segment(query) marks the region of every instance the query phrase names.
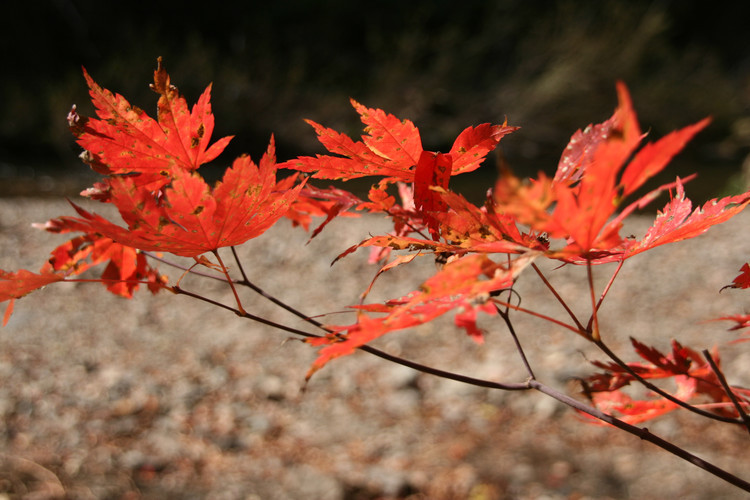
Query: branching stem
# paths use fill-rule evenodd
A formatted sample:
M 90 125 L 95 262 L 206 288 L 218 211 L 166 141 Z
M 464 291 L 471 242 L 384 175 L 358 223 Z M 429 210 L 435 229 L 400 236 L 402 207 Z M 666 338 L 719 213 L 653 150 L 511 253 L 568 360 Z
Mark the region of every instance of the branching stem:
M 547 279 L 535 263 L 531 263 L 531 266 L 535 271 L 545 285 L 551 292 L 557 300 L 562 306 L 571 318 L 579 330 L 578 333 L 587 338 L 588 338 L 587 331 L 567 304 L 557 291 Z
M 467 376 L 442 370 L 386 353 L 368 345 L 362 346 L 358 349 L 389 361 L 431 375 L 487 389 L 514 391 L 536 390 L 561 402 L 566 405 L 645 440 L 743 490 L 750 492 L 750 484 L 734 475 L 649 432 L 646 428 L 640 428 L 616 418 L 571 397 L 537 380 L 509 318 L 508 309 L 534 313 L 495 299 L 496 308 L 508 327 L 529 377 L 524 383 L 501 383 Z M 191 297 L 232 312 L 240 316 L 262 324 L 306 338 L 318 338 L 322 336 L 275 322 L 249 313 L 242 309 L 234 285 L 246 286 L 273 303 L 327 333 L 331 333 L 324 325 L 264 291 L 249 280 L 234 248 L 231 248 L 243 280 L 231 280 L 218 254 L 217 258 L 226 274 L 226 278 L 203 273 L 190 269 L 189 273 L 228 282 L 238 303 L 238 308 L 231 307 L 209 298 L 183 289 L 178 286 L 170 288 L 173 292 Z M 678 399 L 639 376 L 600 340 L 594 342 L 604 353 L 646 387 L 669 400 L 690 411 L 712 419 L 730 423 L 750 425 L 746 413 L 741 411 L 742 421 L 707 412 Z M 532 264 L 537 273 L 568 313 L 582 332 L 586 330 L 536 266 Z M 186 268 L 149 254 L 153 258 L 180 269 Z M 575 329 L 569 325 L 544 317 L 567 328 Z M 497 304 L 508 307 L 504 312 Z M 718 377 L 722 380 L 719 370 L 715 369 Z M 741 408 L 738 402 L 734 405 Z M 707 359 L 712 362 L 708 354 Z

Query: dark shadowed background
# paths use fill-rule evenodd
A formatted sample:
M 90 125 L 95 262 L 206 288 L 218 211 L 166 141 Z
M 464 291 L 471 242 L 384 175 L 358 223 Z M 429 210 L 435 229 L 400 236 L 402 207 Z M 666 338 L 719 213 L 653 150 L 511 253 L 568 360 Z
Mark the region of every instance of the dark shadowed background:
M 503 151 L 514 169 L 522 175 L 553 171 L 564 145 L 576 129 L 608 118 L 616 105 L 614 82 L 622 78 L 630 87 L 642 125 L 655 138 L 710 114 L 715 121 L 684 153 L 665 177 L 701 170 L 703 177 L 689 192 L 698 200 L 725 188 L 750 150 L 750 58 L 745 37 L 749 7 L 739 2 L 729 9 L 692 1 L 560 2 L 479 1 L 381 2 L 375 4 L 334 0 L 194 4 L 189 2 L 118 3 L 95 1 L 49 0 L 14 4 L 0 32 L 5 68 L 0 83 L 0 191 L 2 195 L 75 193 L 86 182 L 73 176 L 87 172 L 77 159 L 79 151 L 67 130 L 65 116 L 74 102 L 84 114 L 93 114 L 81 73 L 82 64 L 102 86 L 125 95 L 131 102 L 151 112 L 157 99 L 148 88 L 157 56 L 162 56 L 174 82 L 192 103 L 209 82 L 214 82 L 214 110 L 217 117 L 216 136 L 237 135 L 219 167 L 241 151 L 260 156 L 272 132 L 276 136 L 280 160 L 321 151 L 313 132 L 301 119 L 308 118 L 357 136 L 362 128 L 347 99 L 351 97 L 417 123 L 427 149 L 446 150 L 463 127 L 506 119 L 523 129 L 502 141 Z M 494 174 L 491 162 L 472 178 L 463 179 L 458 188 L 485 190 Z

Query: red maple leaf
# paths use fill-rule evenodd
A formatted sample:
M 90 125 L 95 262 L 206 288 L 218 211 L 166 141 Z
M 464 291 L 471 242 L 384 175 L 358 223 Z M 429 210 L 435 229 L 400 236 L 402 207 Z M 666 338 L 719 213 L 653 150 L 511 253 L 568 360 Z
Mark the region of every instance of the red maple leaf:
M 347 180 L 367 176 L 384 176 L 391 181 L 413 182 L 415 168 L 420 159 L 423 149 L 419 132 L 411 121 L 399 119 L 379 109 L 370 109 L 352 99 L 351 103 L 366 126 L 362 140 L 356 142 L 346 135 L 325 127 L 310 120 L 306 120 L 317 132 L 319 140 L 329 152 L 340 156 L 320 155 L 313 157 L 300 157 L 283 163 L 278 166 L 306 172 L 314 172 L 313 178 L 338 179 Z M 482 124 L 476 127 L 468 127 L 457 137 L 449 153 L 453 163 L 452 175 L 468 172 L 477 169 L 488 153 L 494 149 L 502 137 L 518 128 L 505 125 Z
M 550 249 L 548 256 L 576 263 L 587 262 L 600 263 L 627 258 L 659 245 L 694 237 L 704 232 L 711 226 L 725 221 L 738 213 L 750 202 L 750 193 L 711 201 L 691 214 L 691 202 L 685 198 L 681 180 L 663 185 L 640 197 L 616 214 L 625 199 L 637 191 L 649 179 L 661 171 L 692 137 L 709 123 L 708 118 L 672 133 L 655 142 L 638 149 L 643 137 L 626 87 L 618 82 L 619 106 L 609 120 L 575 133 L 561 158 L 555 177 L 551 182 L 544 176 L 527 186 L 510 175 L 504 175 L 496 185 L 494 195 L 495 211 L 512 215 L 539 233 L 546 232 L 551 239 L 566 239 L 566 246 L 561 249 Z M 641 241 L 622 238 L 619 233 L 624 219 L 634 211 L 643 207 L 663 191 L 676 188 L 676 195 L 658 216 L 653 227 Z
M 737 330 L 745 328 L 750 327 L 750 314 L 739 314 L 735 315 L 727 316 L 717 318 L 712 321 L 731 321 L 737 323 L 728 330 Z M 742 341 L 750 340 L 750 339 L 743 339 Z
M 16 272 L 8 272 L 0 269 L 0 302 L 9 301 L 3 320 L 3 326 L 6 325 L 12 313 L 15 299 L 22 297 L 35 290 L 54 282 L 64 280 L 63 275 L 48 271 L 37 274 L 27 270 L 23 269 Z
M 639 188 L 651 177 L 661 171 L 695 134 L 708 124 L 708 119 L 673 133 L 653 144 L 649 144 L 633 155 L 642 137 L 627 89 L 620 83 L 618 89 L 620 104 L 613 117 L 599 128 L 593 128 L 591 134 L 584 136 L 586 145 L 574 163 L 569 156 L 564 155 L 555 178 L 556 182 L 554 188 L 557 205 L 548 224 L 543 229 L 552 237 L 569 238 L 567 250 L 583 255 L 596 251 L 606 250 L 620 245 L 624 240 L 618 235 L 622 220 L 609 221 L 623 200 Z
M 136 186 L 130 177 L 112 179 L 111 199 L 128 225 L 126 229 L 79 207 L 75 207 L 82 219 L 62 218 L 66 223 L 75 222 L 85 231 L 99 233 L 121 244 L 138 249 L 169 252 L 178 255 L 191 257 L 223 247 L 238 245 L 263 233 L 285 214 L 297 196 L 303 184 L 281 192 L 276 190 L 276 173 L 274 139 L 257 167 L 248 156 L 238 157 L 221 180 L 212 190 L 199 175 L 180 169 L 172 171 L 173 181 L 163 192 L 163 197 Z
M 434 214 L 443 212 L 448 208 L 438 193 L 432 191 L 432 187 L 447 189 L 452 171 L 452 156 L 439 153 L 434 153 L 423 151 L 416 166 L 414 177 L 414 197 L 416 208 L 424 214 L 425 220 L 433 239 L 437 241 L 440 235 L 438 230 L 439 224 Z
M 739 288 L 741 289 L 750 288 L 750 264 L 744 263 L 740 270 L 740 274 L 733 280 L 732 284 L 726 286 L 723 288 Z
M 486 311 L 490 309 L 481 307 L 488 300 L 491 292 L 511 286 L 515 277 L 534 260 L 537 254 L 529 253 L 518 258 L 508 264 L 498 264 L 483 254 L 475 254 L 456 259 L 446 264 L 443 269 L 424 282 L 418 291 L 413 292 L 400 299 L 389 301 L 385 304 L 352 306 L 359 311 L 357 322 L 351 325 L 332 325 L 327 327 L 335 333 L 319 339 L 307 339 L 310 344 L 324 347 L 311 367 L 308 377 L 321 368 L 332 359 L 350 354 L 363 345 L 390 332 L 424 324 L 452 310 L 459 309 L 459 314 L 456 319 L 458 325 L 464 328 L 471 337 L 478 341 L 481 337 L 475 322 L 476 314 L 467 311 L 477 307 Z M 364 312 L 385 312 L 386 316 L 372 317 Z M 410 257 L 403 257 L 390 267 L 406 262 Z
M 634 425 L 662 416 L 679 408 L 677 404 L 669 400 L 659 397 L 638 400 L 633 398 L 621 391 L 611 391 L 609 392 L 599 392 L 592 394 L 592 401 L 597 408 L 609 414 L 614 414 L 621 420 Z M 685 402 L 695 396 L 696 381 L 690 377 L 682 376 L 675 376 L 677 391 L 674 395 Z M 592 423 L 603 425 L 601 421 L 591 419 Z
M 647 363 L 626 363 L 630 370 L 644 379 L 674 379 L 678 390 L 672 395 L 685 402 L 701 397 L 709 402 L 706 407 L 726 416 L 737 416 L 731 401 L 721 385 L 717 376 L 703 355 L 673 340 L 671 353 L 667 354 L 631 338 L 635 350 Z M 600 409 L 609 412 L 616 412 L 624 416 L 624 420 L 633 423 L 643 422 L 679 408 L 678 404 L 656 395 L 647 399 L 635 400 L 622 392 L 622 388 L 637 379 L 628 370 L 613 362 L 604 363 L 595 361 L 594 365 L 606 371 L 589 376 L 584 382 L 585 392 Z M 733 391 L 741 400 L 747 397 L 749 390 L 733 387 Z M 718 366 L 720 362 L 718 350 L 714 348 L 711 356 Z
M 149 265 L 145 255 L 134 248 L 115 242 L 111 239 L 95 233 L 89 233 L 72 239 L 53 250 L 47 264 L 41 271 L 49 269 L 67 276 L 80 275 L 92 267 L 103 263 L 107 264 L 100 278 L 109 291 L 126 298 L 131 298 L 141 283 L 146 282 L 153 294 L 158 292 L 166 281 L 165 277 Z M 49 231 L 60 233 L 84 229 L 86 227 L 74 223 L 67 226 L 64 220 L 57 219 L 48 222 L 44 227 Z
M 685 197 L 684 189 L 678 177 L 676 193 L 674 197 L 657 216 L 652 226 L 641 240 L 634 244 L 629 245 L 623 256 L 627 258 L 660 245 L 680 241 L 698 236 L 704 233 L 712 226 L 724 222 L 740 212 L 750 203 L 750 194 L 746 193 L 708 201 L 703 206 L 692 211 L 692 202 Z
M 160 95 L 158 103 L 158 122 L 151 118 L 142 110 L 132 105 L 121 95 L 112 93 L 98 85 L 84 69 L 84 74 L 90 89 L 90 94 L 99 119 L 81 117 L 73 110 L 69 116 L 70 126 L 79 144 L 89 152 L 88 160 L 96 170 L 106 174 L 138 173 L 149 174 L 149 179 L 157 179 L 179 169 L 191 171 L 216 158 L 225 148 L 232 137 L 225 137 L 209 146 L 214 124 L 210 101 L 210 85 L 204 92 L 191 110 L 170 79 L 159 58 L 152 89 Z M 168 182 L 168 178 L 161 183 Z

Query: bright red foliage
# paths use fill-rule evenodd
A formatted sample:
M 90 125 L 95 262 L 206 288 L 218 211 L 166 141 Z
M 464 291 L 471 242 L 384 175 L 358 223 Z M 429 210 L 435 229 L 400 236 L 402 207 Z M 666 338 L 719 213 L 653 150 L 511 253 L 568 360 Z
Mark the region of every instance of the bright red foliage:
M 306 172 L 313 172 L 312 178 L 347 180 L 367 176 L 383 176 L 390 182 L 400 181 L 413 183 L 415 167 L 419 162 L 423 149 L 419 132 L 411 121 L 399 119 L 378 109 L 370 109 L 351 99 L 352 105 L 359 114 L 366 127 L 361 141 L 356 142 L 347 136 L 308 120 L 318 134 L 318 138 L 328 151 L 341 156 L 319 155 L 312 157 L 302 157 L 282 163 L 278 166 Z M 451 170 L 453 175 L 472 171 L 478 168 L 488 153 L 496 147 L 501 138 L 518 128 L 505 125 L 484 125 L 466 128 L 457 138 L 448 154 L 455 165 Z
M 683 401 L 699 400 L 701 404 L 707 405 L 720 415 L 736 416 L 736 412 L 728 396 L 722 387 L 716 374 L 701 354 L 672 340 L 672 352 L 666 355 L 654 348 L 641 343 L 631 338 L 635 351 L 648 363 L 628 363 L 628 367 L 644 379 L 674 379 L 678 389 L 673 395 Z M 593 362 L 594 365 L 605 370 L 603 373 L 595 374 L 587 378 L 584 383 L 585 392 L 599 408 L 609 413 L 621 414 L 621 419 L 632 424 L 643 422 L 679 408 L 677 404 L 657 396 L 642 400 L 634 400 L 619 390 L 637 379 L 616 363 Z M 750 390 L 736 387 L 731 389 L 741 401 L 750 404 Z M 718 364 L 719 359 L 718 353 L 715 349 L 711 356 Z
M 83 159 L 105 177 L 82 194 L 91 199 L 112 204 L 120 213 L 124 226 L 74 204 L 78 217 L 59 217 L 41 226 L 48 231 L 82 233 L 56 248 L 39 273 L 0 271 L 0 301 L 9 301 L 3 321 L 8 322 L 15 300 L 38 288 L 79 275 L 102 263 L 105 267 L 98 280 L 115 294 L 130 298 L 141 283 L 154 292 L 167 287 L 167 279 L 149 264 L 147 252 L 169 252 L 223 272 L 230 287 L 237 283 L 222 264 L 216 267 L 201 255 L 241 244 L 264 233 L 283 216 L 308 230 L 315 215 L 326 219 L 310 234 L 314 238 L 333 218 L 366 212 L 384 214 L 393 221 L 393 232 L 371 236 L 341 253 L 340 258 L 362 247 L 372 247 L 371 262 L 386 261 L 393 251 L 404 251 L 382 265 L 354 310 L 357 318 L 348 324 L 326 326 L 328 334 L 308 341 L 322 348 L 308 375 L 333 359 L 347 354 L 390 332 L 415 327 L 453 311 L 455 323 L 477 342 L 484 340 L 476 319 L 480 313 L 506 316 L 511 309 L 528 312 L 600 343 L 593 280 L 589 282 L 593 305 L 589 322 L 581 321 L 570 311 L 570 324 L 500 300 L 501 291 L 512 290 L 518 276 L 537 259 L 547 258 L 569 263 L 592 265 L 627 259 L 660 245 L 694 237 L 740 213 L 750 202 L 750 193 L 713 200 L 694 210 L 679 178 L 627 202 L 709 123 L 708 118 L 641 147 L 644 138 L 625 85 L 617 84 L 618 106 L 610 119 L 574 133 L 560 159 L 554 176 L 521 181 L 501 164 L 501 176 L 480 207 L 450 189 L 451 176 L 476 170 L 504 136 L 518 127 L 484 124 L 462 130 L 447 153 L 424 151 L 419 130 L 412 122 L 350 100 L 366 128 L 360 141 L 308 120 L 330 155 L 305 156 L 276 164 L 274 139 L 257 165 L 246 155 L 234 160 L 219 183 L 210 187 L 196 169 L 218 157 L 232 137 L 210 143 L 214 125 L 209 86 L 191 109 L 173 84 L 159 59 L 152 88 L 159 95 L 156 119 L 99 85 L 83 70 L 98 119 L 82 117 L 73 109 L 68 117 L 72 132 L 85 151 Z M 594 362 L 603 371 L 584 380 L 586 393 L 597 406 L 634 424 L 671 411 L 679 406 L 665 398 L 633 399 L 621 390 L 638 379 L 673 379 L 676 398 L 707 405 L 719 415 L 737 417 L 736 405 L 748 406 L 750 391 L 735 387 L 730 391 L 740 402 L 732 402 L 707 361 L 719 355 L 705 356 L 674 341 L 668 354 L 633 340 L 633 348 L 646 363 Z M 433 257 L 439 269 L 410 294 L 377 304 L 363 302 L 381 274 L 425 256 Z M 641 240 L 619 235 L 624 219 L 669 189 L 670 199 Z M 339 187 L 320 188 L 308 183 L 309 178 L 346 180 L 378 176 L 364 200 Z M 750 266 L 746 263 L 730 288 L 750 288 Z M 750 325 L 750 315 L 721 317 L 736 323 L 735 329 Z M 278 167 L 298 171 L 288 178 L 277 179 Z M 245 313 L 234 288 L 238 315 Z
M 232 167 L 226 171 L 223 180 L 212 189 L 196 174 L 177 169 L 173 172 L 171 184 L 163 192 L 163 196 L 158 198 L 148 191 L 141 189 L 127 176 L 111 180 L 111 200 L 118 208 L 123 219 L 128 225 L 127 230 L 77 206 L 80 219 L 61 218 L 79 224 L 89 232 L 100 233 L 122 244 L 143 250 L 160 251 L 191 257 L 223 247 L 239 245 L 263 233 L 285 214 L 301 189 L 302 183 L 282 193 L 276 191 L 274 146 L 273 141 L 257 167 L 247 155 L 236 159 Z
M 9 301 L 3 320 L 3 325 L 6 325 L 12 313 L 15 299 L 22 297 L 27 294 L 46 285 L 63 279 L 63 276 L 49 271 L 38 274 L 23 269 L 16 272 L 7 272 L 0 269 L 0 302 Z
M 132 105 L 121 95 L 112 93 L 96 84 L 84 69 L 84 73 L 99 119 L 80 117 L 73 111 L 69 117 L 71 128 L 79 143 L 89 154 L 89 161 L 103 174 L 119 174 L 135 172 L 143 174 L 156 174 L 150 180 L 163 176 L 163 183 L 167 182 L 171 173 L 177 170 L 191 171 L 216 158 L 224 149 L 232 137 L 226 137 L 209 146 L 214 126 L 214 120 L 210 103 L 210 85 L 190 111 L 185 100 L 171 83 L 168 75 L 159 58 L 158 67 L 155 71 L 152 89 L 160 95 L 158 103 L 158 121 L 153 120 L 142 110 Z

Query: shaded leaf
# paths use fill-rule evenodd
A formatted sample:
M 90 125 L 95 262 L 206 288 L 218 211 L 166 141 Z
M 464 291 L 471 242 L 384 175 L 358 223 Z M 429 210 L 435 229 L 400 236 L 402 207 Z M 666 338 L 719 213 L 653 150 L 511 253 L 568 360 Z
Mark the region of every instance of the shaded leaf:
M 435 215 L 444 211 L 448 208 L 438 193 L 432 191 L 432 187 L 447 189 L 450 179 L 452 167 L 452 156 L 439 153 L 434 153 L 423 151 L 416 167 L 414 178 L 414 198 L 416 209 L 422 212 L 433 239 L 437 241 L 439 237 L 439 223 Z
M 744 263 L 740 270 L 740 274 L 733 280 L 732 284 L 728 285 L 723 288 L 739 288 L 741 289 L 750 288 L 750 264 Z

